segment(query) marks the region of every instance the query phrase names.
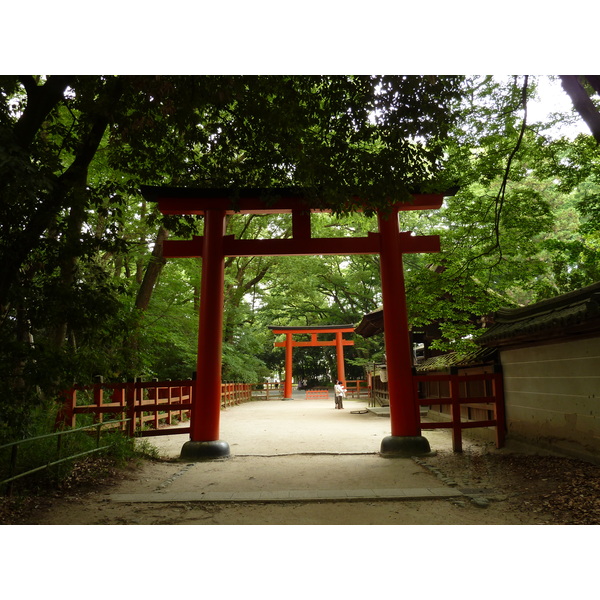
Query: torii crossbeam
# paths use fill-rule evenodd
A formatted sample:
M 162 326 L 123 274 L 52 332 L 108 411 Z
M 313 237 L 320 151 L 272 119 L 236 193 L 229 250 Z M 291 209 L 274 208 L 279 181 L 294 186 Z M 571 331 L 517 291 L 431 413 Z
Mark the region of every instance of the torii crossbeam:
M 440 208 L 445 194 L 414 194 L 411 202 L 395 203 L 386 213 L 378 212 L 379 232 L 356 238 L 312 238 L 310 216 L 314 212 L 331 212 L 327 210 L 312 208 L 301 191 L 282 189 L 258 190 L 254 189 L 228 190 L 142 186 L 141 191 L 147 201 L 156 201 L 162 214 L 192 214 L 205 216 L 204 235 L 185 241 L 164 241 L 164 258 L 202 257 L 202 267 L 197 380 L 194 392 L 190 439 L 182 448 L 181 458 L 188 460 L 202 460 L 227 456 L 230 452 L 228 443 L 219 439 L 221 392 L 221 375 L 224 273 L 225 256 L 273 256 L 379 254 L 385 327 L 384 336 L 387 357 L 390 404 L 391 435 L 381 441 L 381 454 L 388 456 L 410 456 L 425 455 L 430 452 L 429 443 L 421 434 L 418 408 L 413 400 L 411 351 L 406 306 L 402 257 L 404 253 L 438 252 L 440 248 L 439 236 L 416 236 L 398 231 L 398 211 Z M 278 239 L 236 240 L 233 236 L 225 235 L 226 215 L 237 214 L 265 214 L 292 213 L 292 239 Z

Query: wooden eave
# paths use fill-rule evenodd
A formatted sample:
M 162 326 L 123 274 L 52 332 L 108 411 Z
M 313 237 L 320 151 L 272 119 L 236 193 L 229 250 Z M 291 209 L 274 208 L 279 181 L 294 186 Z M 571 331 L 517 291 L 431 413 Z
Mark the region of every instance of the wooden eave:
M 355 328 L 355 333 L 365 338 L 371 337 L 375 335 L 383 333 L 384 329 L 383 322 L 383 309 L 381 307 L 375 311 L 365 314 L 359 324 Z

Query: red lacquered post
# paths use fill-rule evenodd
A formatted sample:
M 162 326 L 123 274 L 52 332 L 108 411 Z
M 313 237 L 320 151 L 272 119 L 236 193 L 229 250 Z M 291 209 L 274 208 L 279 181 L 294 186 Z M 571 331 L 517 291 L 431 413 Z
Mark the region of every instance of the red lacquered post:
M 292 388 L 293 370 L 293 334 L 290 332 L 286 333 L 285 348 L 285 376 L 283 400 L 288 400 L 292 399 L 293 392 Z
M 345 371 L 344 357 L 343 340 L 343 335 L 341 331 L 336 331 L 336 347 L 337 369 L 337 377 L 339 381 L 341 381 L 344 386 L 346 386 Z
M 225 231 L 225 210 L 206 210 L 202 254 L 202 273 L 200 305 L 197 372 L 191 418 L 190 442 L 185 443 L 181 454 L 182 458 L 198 458 L 230 455 L 228 443 L 219 441 L 221 401 L 222 334 L 224 305 L 224 267 L 223 238 Z
M 393 209 L 390 215 L 377 214 L 381 241 L 380 262 L 384 323 L 384 335 L 387 363 L 389 400 L 390 404 L 391 436 L 382 440 L 381 453 L 385 455 L 404 456 L 413 456 L 427 454 L 431 451 L 427 440 L 421 436 L 419 413 L 413 395 L 411 348 L 405 294 L 401 240 L 399 231 L 397 210 Z

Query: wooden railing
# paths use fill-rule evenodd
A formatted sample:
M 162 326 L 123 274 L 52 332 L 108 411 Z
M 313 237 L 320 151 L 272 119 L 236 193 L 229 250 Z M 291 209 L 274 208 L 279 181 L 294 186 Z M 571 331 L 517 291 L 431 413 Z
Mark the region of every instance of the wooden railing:
M 223 383 L 221 386 L 221 407 L 226 408 L 238 405 L 251 400 L 252 398 L 252 390 L 251 385 L 239 383 Z
M 387 383 L 381 382 L 380 378 L 377 376 L 372 378 L 372 386 L 370 398 L 369 402 L 369 406 L 375 407 L 376 406 L 389 406 L 389 393 Z
M 464 375 L 451 374 L 429 375 L 413 375 L 413 386 L 415 402 L 420 406 L 439 405 L 446 405 L 450 407 L 450 421 L 440 422 L 421 422 L 421 428 L 425 429 L 446 428 L 452 429 L 452 435 L 453 451 L 462 452 L 462 429 L 485 427 L 495 427 L 496 448 L 504 447 L 505 435 L 505 422 L 503 384 L 502 373 L 480 373 Z M 424 396 L 419 388 L 419 382 L 449 382 L 449 397 L 431 396 Z M 461 395 L 461 384 L 470 383 L 476 381 L 491 382 L 490 394 L 478 397 Z M 488 411 L 492 414 L 492 418 L 475 420 L 463 419 L 460 408 L 465 406 Z
M 326 388 L 312 388 L 305 391 L 305 397 L 307 400 L 318 399 L 329 399 L 329 390 Z
M 57 420 L 61 425 L 73 428 L 77 426 L 77 415 L 92 414 L 94 423 L 101 422 L 107 414 L 113 419 L 128 419 L 126 427 L 129 435 L 159 435 L 163 432 L 158 427 L 173 425 L 175 420 L 183 421 L 188 419 L 192 406 L 193 380 L 143 382 L 137 380 L 124 383 L 107 383 L 100 382 L 87 386 L 77 385 L 63 393 L 64 403 Z M 178 428 L 177 433 L 189 432 L 189 428 Z
M 101 445 L 101 429 L 104 427 L 108 429 L 113 425 L 122 424 L 117 421 L 110 421 L 79 428 L 71 429 L 25 439 L 0 446 L 0 451 L 10 448 L 10 456 L 7 473 L 0 478 L 7 476 L 0 483 L 0 488 L 6 484 L 7 495 L 12 495 L 13 483 L 17 480 L 64 463 L 105 450 L 111 447 L 115 441 Z M 19 448 L 28 444 L 35 445 L 40 442 L 52 439 L 56 439 L 56 445 L 51 453 L 46 450 L 43 460 L 38 460 L 37 464 L 24 467 L 18 465 Z M 63 449 L 63 439 L 68 435 L 83 431 L 88 432 L 95 431 L 95 448 L 84 450 L 80 448 L 74 452 L 66 453 Z
M 355 398 L 359 398 L 363 396 L 367 398 L 371 398 L 371 389 L 368 385 L 368 382 L 365 380 L 347 380 L 346 383 L 347 396 Z
M 346 392 L 348 397 L 359 398 L 363 396 L 369 398 L 371 395 L 371 389 L 366 380 L 346 380 Z M 329 398 L 329 390 L 326 388 L 312 388 L 307 390 L 306 391 L 306 399 L 325 399 Z
M 63 392 L 63 404 L 57 419 L 57 426 L 73 428 L 77 426 L 77 415 L 92 414 L 94 423 L 101 423 L 107 414 L 112 419 L 127 419 L 127 427 L 128 435 L 147 436 L 190 433 L 190 427 L 179 427 L 175 430 L 165 428 L 176 423 L 189 420 L 192 407 L 195 381 L 190 380 L 143 382 L 139 380 L 123 383 L 104 383 L 100 381 L 92 385 L 85 386 L 79 385 Z M 259 384 L 222 383 L 221 405 L 223 409 L 253 400 L 281 398 L 283 390 L 281 386 L 269 383 Z
M 282 399 L 284 390 L 283 384 L 266 382 L 261 384 L 251 384 L 252 396 L 252 400 L 267 400 Z
M 176 420 L 183 421 L 188 420 L 193 403 L 194 380 L 135 382 L 105 384 L 101 382 L 88 386 L 75 386 L 63 393 L 64 403 L 57 419 L 57 426 L 75 428 L 78 415 L 92 414 L 94 423 L 102 423 L 105 416 L 123 421 L 120 425 L 129 435 L 147 436 L 190 433 L 190 427 L 166 428 Z M 495 427 L 497 448 L 503 447 L 505 438 L 505 422 L 502 373 L 480 373 L 465 375 L 448 374 L 432 375 L 413 375 L 414 400 L 419 406 L 442 405 L 450 407 L 450 421 L 420 423 L 422 429 L 451 428 L 454 452 L 462 451 L 462 429 L 482 427 Z M 239 384 L 223 383 L 221 408 L 228 408 L 251 400 L 281 398 L 283 389 L 278 384 Z M 481 397 L 461 396 L 461 384 L 476 382 L 490 382 L 490 393 Z M 449 396 L 425 396 L 420 389 L 420 382 L 447 382 L 449 386 Z M 477 411 L 479 415 L 491 413 L 492 417 L 485 419 L 462 419 L 461 408 L 466 406 Z M 322 390 L 314 390 L 320 394 L 329 393 Z

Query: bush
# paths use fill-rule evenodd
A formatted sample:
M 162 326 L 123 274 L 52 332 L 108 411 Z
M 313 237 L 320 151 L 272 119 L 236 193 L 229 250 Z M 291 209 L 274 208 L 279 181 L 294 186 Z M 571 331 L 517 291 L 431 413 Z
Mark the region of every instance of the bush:
M 59 460 L 64 461 L 18 479 L 13 484 L 13 489 L 26 493 L 34 493 L 53 488 L 71 487 L 73 478 L 87 482 L 94 479 L 93 474 L 100 479 L 107 474 L 107 470 L 124 466 L 130 461 L 140 457 L 158 458 L 158 450 L 148 442 L 129 438 L 126 434 L 118 430 L 101 430 L 101 438 L 97 440 L 97 428 L 66 430 L 62 435 L 47 434 L 24 440 L 18 445 L 16 469 L 12 475 L 22 474 Z M 11 478 L 11 458 L 13 446 L 0 449 L 0 481 Z M 68 457 L 84 454 L 69 461 Z M 94 451 L 105 446 L 109 447 Z

